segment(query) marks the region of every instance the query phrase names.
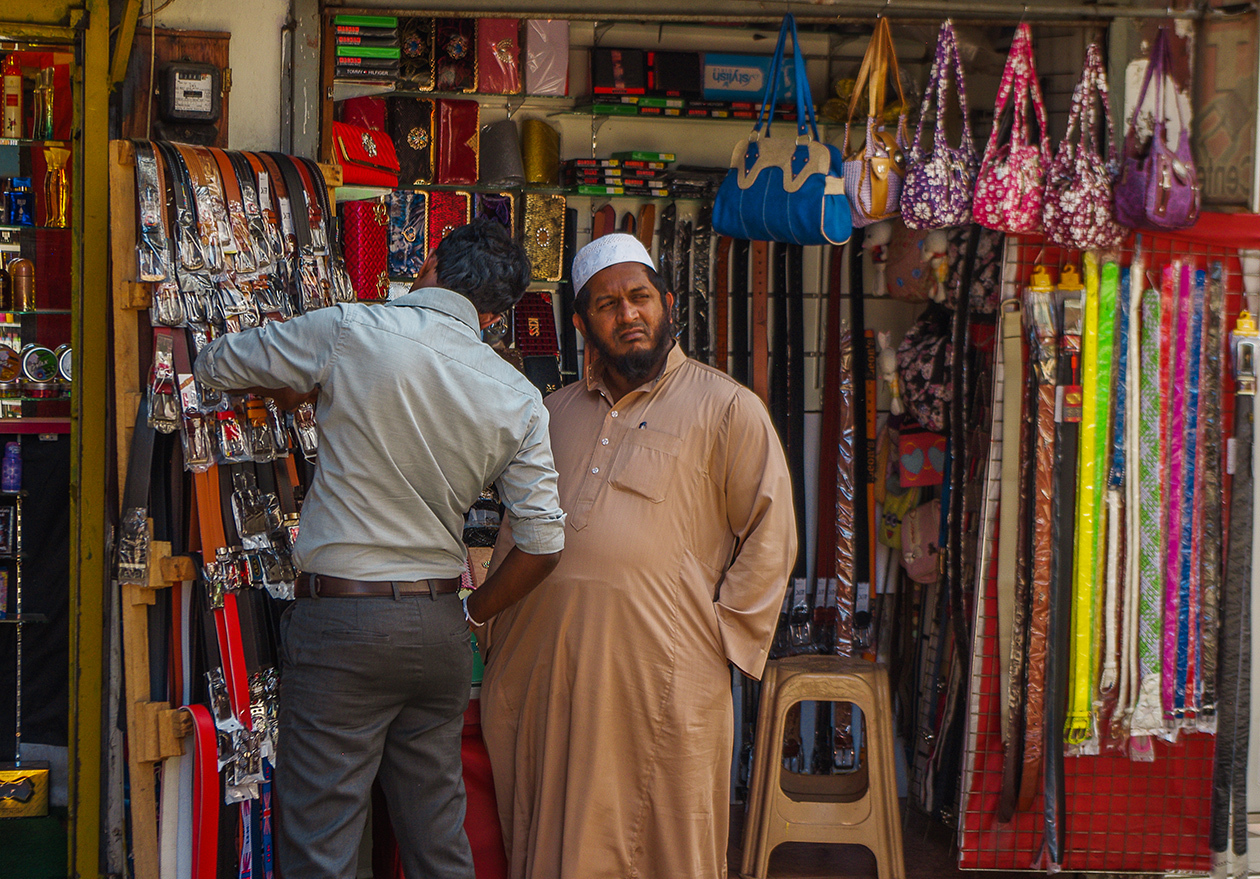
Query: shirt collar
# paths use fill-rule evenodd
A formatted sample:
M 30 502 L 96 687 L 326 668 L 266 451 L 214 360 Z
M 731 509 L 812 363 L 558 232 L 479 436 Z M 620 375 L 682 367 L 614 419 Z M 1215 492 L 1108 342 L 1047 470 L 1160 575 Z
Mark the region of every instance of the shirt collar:
M 394 306 L 419 307 L 434 310 L 459 320 L 480 336 L 480 319 L 475 307 L 467 297 L 445 288 L 437 287 L 424 287 L 391 300 L 386 304 Z
M 650 393 L 667 377 L 681 366 L 689 358 L 676 340 L 667 356 L 665 367 L 655 378 L 630 392 L 632 394 L 637 392 Z M 591 360 L 586 379 L 588 390 L 602 393 L 611 399 L 611 395 L 608 391 L 603 375 L 605 366 L 592 346 Z

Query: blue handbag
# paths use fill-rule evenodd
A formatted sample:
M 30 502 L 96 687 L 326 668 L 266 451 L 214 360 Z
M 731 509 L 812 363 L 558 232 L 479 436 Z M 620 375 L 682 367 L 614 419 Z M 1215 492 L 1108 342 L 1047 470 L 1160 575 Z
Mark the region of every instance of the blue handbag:
M 840 149 L 820 141 L 808 82 L 793 15 L 784 16 L 758 121 L 747 139 L 736 145 L 729 170 L 717 194 L 713 211 L 713 228 L 717 233 L 739 239 L 776 241 L 801 245 L 845 244 L 852 230 L 850 208 L 843 177 L 843 157 Z M 770 126 L 785 53 L 785 41 L 789 31 L 792 35 L 797 124 L 796 138 L 770 138 Z

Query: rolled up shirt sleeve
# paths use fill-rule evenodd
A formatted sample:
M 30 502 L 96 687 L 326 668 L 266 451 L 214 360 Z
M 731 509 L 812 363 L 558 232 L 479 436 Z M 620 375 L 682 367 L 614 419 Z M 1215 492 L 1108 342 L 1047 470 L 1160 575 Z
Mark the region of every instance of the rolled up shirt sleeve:
M 535 406 L 523 441 L 518 451 L 495 482 L 505 509 L 506 519 L 516 546 L 526 553 L 533 555 L 549 554 L 563 550 L 565 514 L 559 506 L 558 481 L 549 435 L 549 416 L 540 399 Z
M 197 380 L 206 386 L 221 390 L 233 390 L 250 387 L 287 388 L 304 393 L 323 383 L 335 358 L 343 326 L 343 310 L 339 307 L 328 307 L 285 321 L 272 321 L 263 326 L 221 336 L 202 349 L 193 368 Z

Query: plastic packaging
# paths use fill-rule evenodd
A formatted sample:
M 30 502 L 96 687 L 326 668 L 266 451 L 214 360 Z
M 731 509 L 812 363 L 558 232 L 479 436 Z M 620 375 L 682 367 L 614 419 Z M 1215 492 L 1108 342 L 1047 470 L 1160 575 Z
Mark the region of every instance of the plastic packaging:
M 3 460 L 0 464 L 0 491 L 7 493 L 16 493 L 21 490 L 22 478 L 21 445 L 15 441 L 9 441 L 5 446 Z
M 568 92 L 569 34 L 568 20 L 529 20 L 525 21 L 524 46 L 526 55 L 525 72 L 525 92 L 532 95 L 554 95 L 565 96 Z

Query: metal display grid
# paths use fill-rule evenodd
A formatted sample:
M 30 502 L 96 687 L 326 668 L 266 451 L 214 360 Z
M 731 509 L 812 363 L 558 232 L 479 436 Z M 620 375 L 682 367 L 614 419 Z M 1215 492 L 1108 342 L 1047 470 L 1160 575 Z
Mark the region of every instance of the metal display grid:
M 1066 837 L 1062 869 L 1071 872 L 1154 873 L 1209 870 L 1213 863 L 1208 841 L 1215 736 L 1183 731 L 1175 743 L 1154 741 L 1155 762 L 1135 762 L 1120 754 L 1065 757 Z M 990 576 L 979 586 L 968 699 L 969 723 L 960 808 L 959 867 L 974 870 L 1046 870 L 1043 799 L 1039 794 L 1029 810 L 1018 812 L 1008 824 L 998 823 L 997 814 L 1003 774 L 1003 748 L 1000 731 L 996 577 L 990 564 Z M 1212 229 L 1225 229 L 1226 235 L 1205 234 L 1201 227 L 1186 234 L 1141 234 L 1149 277 L 1159 278 L 1163 266 L 1177 258 L 1205 271 L 1216 260 L 1224 264 L 1225 330 L 1231 331 L 1241 307 L 1244 279 L 1239 247 L 1254 244 L 1256 223 L 1239 223 L 1233 235 L 1234 224 L 1217 217 Z M 1079 256 L 1045 244 L 1040 237 L 1009 237 L 1004 261 L 1003 298 L 1018 294 L 1030 280 L 1034 265 L 1058 268 L 1069 263 L 1079 265 Z M 1232 435 L 1233 405 L 1221 405 L 1224 436 Z M 1135 240 L 1132 235 L 1119 253 L 1121 267 L 1132 263 Z M 1232 400 L 1233 379 L 1226 369 L 1222 401 Z M 984 549 L 991 560 L 996 556 L 996 533 Z M 1247 287 L 1255 292 L 1256 270 L 1252 261 Z

